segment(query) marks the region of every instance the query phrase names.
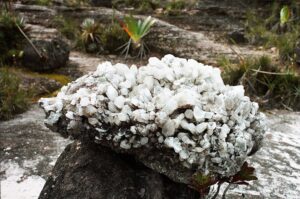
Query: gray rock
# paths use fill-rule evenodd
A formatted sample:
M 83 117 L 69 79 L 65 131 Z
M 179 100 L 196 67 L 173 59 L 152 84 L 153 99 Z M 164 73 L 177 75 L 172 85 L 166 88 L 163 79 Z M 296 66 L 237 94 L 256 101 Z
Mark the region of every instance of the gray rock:
M 41 54 L 41 58 L 30 44 L 27 44 L 24 48 L 23 64 L 25 67 L 35 71 L 43 72 L 44 71 L 50 71 L 60 67 L 64 67 L 68 61 L 69 55 L 70 50 L 68 44 L 62 40 L 57 38 L 53 39 L 49 41 L 45 40 L 37 40 L 33 41 L 33 43 Z
M 72 144 L 68 145 L 59 158 L 38 199 L 63 199 L 85 198 L 110 199 L 114 198 L 123 199 L 136 199 L 140 198 L 153 199 L 188 199 L 199 198 L 198 193 L 183 184 L 176 183 L 171 181 L 166 177 L 157 173 L 137 162 L 132 158 L 128 156 L 117 154 L 106 147 L 102 147 L 91 143 L 82 143 L 77 141 Z

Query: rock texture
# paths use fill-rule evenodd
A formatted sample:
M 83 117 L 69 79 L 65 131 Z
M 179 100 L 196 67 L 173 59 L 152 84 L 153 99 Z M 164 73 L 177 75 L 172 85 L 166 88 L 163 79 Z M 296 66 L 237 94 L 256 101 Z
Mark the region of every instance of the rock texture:
M 24 48 L 23 65 L 28 68 L 29 68 L 34 71 L 38 71 L 40 72 L 53 70 L 60 67 L 64 67 L 65 66 L 67 61 L 68 61 L 69 55 L 70 50 L 68 44 L 61 40 L 62 39 L 55 38 L 49 41 L 45 40 L 37 40 L 33 41 L 33 43 L 41 54 L 41 56 L 36 52 L 30 44 L 27 44 Z
M 38 199 L 63 199 L 86 198 L 109 199 L 117 198 L 122 199 L 187 199 L 200 198 L 197 193 L 183 184 L 174 183 L 167 178 L 138 163 L 130 157 L 123 155 L 119 155 L 107 148 L 98 146 L 94 144 L 88 143 L 75 142 L 69 145 L 61 155 L 58 160 Z
M 160 60 L 156 58 L 150 58 L 148 65 L 137 68 L 134 64 L 131 68 L 123 64 L 111 65 L 110 61 L 101 64 L 96 71 L 80 78 L 62 89 L 56 98 L 44 99 L 39 100 L 47 115 L 46 126 L 65 135 L 70 135 L 78 139 L 87 138 L 100 144 L 111 148 L 115 151 L 133 155 L 150 168 L 166 175 L 175 181 L 188 184 L 193 173 L 197 171 L 205 173 L 211 172 L 223 176 L 230 176 L 235 174 L 248 156 L 253 153 L 259 148 L 265 129 L 262 114 L 258 112 L 258 105 L 250 101 L 248 97 L 244 96 L 244 89 L 240 86 L 225 86 L 220 75 L 219 69 L 204 65 L 193 60 L 177 58 L 171 55 L 167 55 Z

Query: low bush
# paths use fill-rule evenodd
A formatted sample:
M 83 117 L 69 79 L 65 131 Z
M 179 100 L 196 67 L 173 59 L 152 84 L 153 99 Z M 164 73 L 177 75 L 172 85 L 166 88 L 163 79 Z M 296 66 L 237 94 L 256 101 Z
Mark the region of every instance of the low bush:
M 24 91 L 21 87 L 20 84 L 20 80 L 15 74 L 10 72 L 7 68 L 0 68 L 0 120 L 6 120 L 10 118 L 15 114 L 21 113 L 26 110 L 28 106 L 29 96 L 28 91 Z

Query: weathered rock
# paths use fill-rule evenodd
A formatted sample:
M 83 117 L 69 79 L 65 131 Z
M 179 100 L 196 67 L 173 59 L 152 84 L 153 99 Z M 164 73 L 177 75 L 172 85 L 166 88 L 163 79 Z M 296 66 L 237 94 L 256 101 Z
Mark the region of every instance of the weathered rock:
M 40 55 L 38 54 L 30 44 L 28 44 L 24 47 L 23 64 L 26 67 L 34 71 L 50 71 L 60 67 L 64 67 L 66 64 L 68 60 L 70 50 L 68 44 L 63 41 L 63 40 L 56 38 L 53 39 L 49 41 L 45 40 L 37 40 L 33 41 L 33 43 L 39 51 Z
M 87 143 L 75 142 L 69 145 L 61 155 L 58 160 L 38 199 L 65 199 L 84 198 L 111 199 L 115 198 L 122 199 L 137 199 L 141 198 L 152 199 L 188 199 L 199 198 L 199 195 L 193 190 L 189 188 L 184 184 L 174 183 L 164 176 L 153 171 L 137 162 L 131 157 L 123 155 L 117 154 L 109 149 L 92 143 Z
M 222 176 L 230 176 L 239 171 L 240 167 L 249 155 L 259 149 L 265 129 L 262 114 L 258 112 L 258 105 L 245 96 L 242 86 L 233 87 L 224 85 L 219 69 L 204 65 L 193 60 L 188 60 L 167 55 L 160 60 L 154 57 L 149 59 L 148 65 L 137 68 L 136 66 L 129 67 L 123 64 L 112 65 L 109 61 L 99 65 L 96 71 L 80 78 L 62 89 L 56 98 L 43 99 L 39 100 L 47 115 L 46 126 L 65 135 L 70 135 L 78 139 L 83 139 L 87 138 L 120 153 L 130 154 L 150 168 L 158 172 L 166 175 L 174 181 L 188 184 L 194 172 L 212 173 Z

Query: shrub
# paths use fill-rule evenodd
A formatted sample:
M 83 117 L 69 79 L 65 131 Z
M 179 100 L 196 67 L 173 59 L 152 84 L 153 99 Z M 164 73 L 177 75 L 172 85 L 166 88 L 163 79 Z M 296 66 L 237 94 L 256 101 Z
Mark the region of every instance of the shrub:
M 10 72 L 7 68 L 0 68 L 0 120 L 5 120 L 10 118 L 15 114 L 21 113 L 22 112 L 26 110 L 28 105 L 28 93 L 23 90 L 20 86 L 20 80 L 15 74 Z

